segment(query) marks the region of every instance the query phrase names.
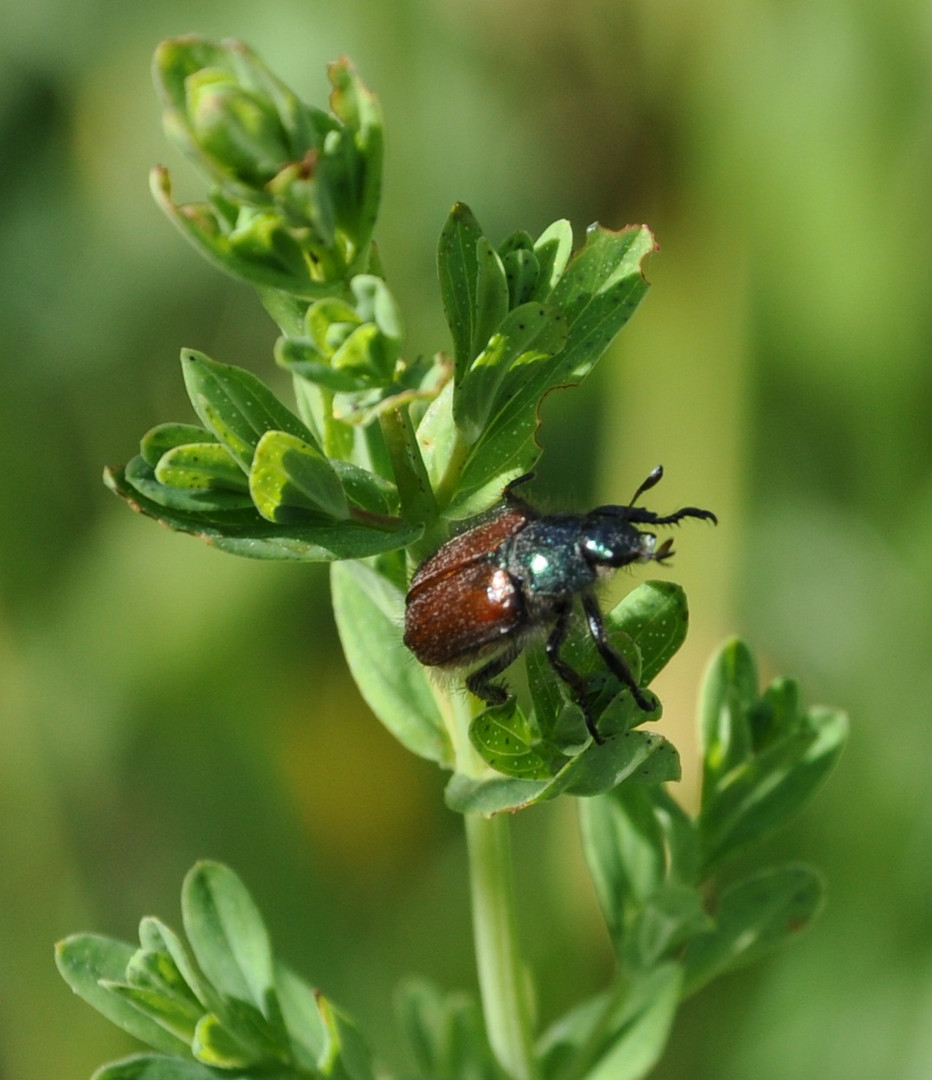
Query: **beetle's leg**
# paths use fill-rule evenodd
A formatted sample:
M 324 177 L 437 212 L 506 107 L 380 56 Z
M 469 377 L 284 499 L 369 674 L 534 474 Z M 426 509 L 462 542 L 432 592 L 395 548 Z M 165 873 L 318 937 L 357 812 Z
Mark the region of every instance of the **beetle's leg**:
M 528 504 L 519 496 L 514 493 L 514 489 L 533 480 L 537 474 L 533 471 L 531 471 L 518 476 L 507 484 L 502 493 L 502 499 L 511 505 L 524 506 Z
M 569 629 L 570 603 L 564 603 L 558 610 L 557 619 L 547 640 L 545 648 L 548 661 L 557 674 L 571 689 L 576 700 L 583 712 L 587 729 L 596 743 L 601 744 L 605 741 L 598 731 L 591 712 L 591 706 L 585 679 L 561 657 L 559 651 L 565 641 Z
M 693 507 L 684 507 L 668 515 L 659 515 L 652 511 L 637 507 L 630 507 L 625 516 L 628 521 L 636 524 L 675 525 L 684 518 L 689 517 L 713 521 L 717 525 L 717 517 L 713 512 Z
M 502 705 L 508 700 L 509 693 L 506 687 L 490 682 L 512 664 L 521 651 L 522 642 L 518 641 L 508 646 L 505 650 L 478 669 L 467 676 L 465 683 L 469 691 L 490 705 Z
M 653 711 L 656 703 L 646 697 L 635 679 L 626 660 L 614 648 L 609 641 L 605 630 L 602 613 L 594 594 L 587 592 L 582 594 L 582 604 L 587 620 L 590 633 L 598 651 L 613 674 L 630 689 L 637 704 L 644 711 Z

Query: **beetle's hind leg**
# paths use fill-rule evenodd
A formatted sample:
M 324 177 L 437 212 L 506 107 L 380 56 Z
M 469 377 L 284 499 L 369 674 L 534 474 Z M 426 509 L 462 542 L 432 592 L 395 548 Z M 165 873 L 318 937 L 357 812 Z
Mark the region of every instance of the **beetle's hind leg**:
M 511 665 L 521 652 L 522 643 L 518 641 L 510 645 L 502 652 L 466 677 L 465 684 L 469 691 L 490 705 L 500 705 L 505 703 L 511 695 L 505 687 L 491 681 L 503 672 Z
M 598 730 L 592 715 L 591 705 L 585 679 L 560 656 L 560 649 L 565 641 L 569 628 L 570 604 L 566 603 L 559 608 L 556 622 L 546 642 L 546 654 L 550 664 L 561 680 L 569 686 L 576 700 L 583 712 L 587 729 L 595 742 L 601 745 L 604 741 Z
M 592 593 L 583 593 L 582 604 L 587 620 L 590 634 L 597 649 L 608 667 L 619 680 L 629 688 L 638 706 L 645 712 L 653 711 L 656 706 L 655 702 L 647 697 L 639 686 L 626 660 L 614 648 L 609 641 L 605 630 L 602 613 L 597 600 Z

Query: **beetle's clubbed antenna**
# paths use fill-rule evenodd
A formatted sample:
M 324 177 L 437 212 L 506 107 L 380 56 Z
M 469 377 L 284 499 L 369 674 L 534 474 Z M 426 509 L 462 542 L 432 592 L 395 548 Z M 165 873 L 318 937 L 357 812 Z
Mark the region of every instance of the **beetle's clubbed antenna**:
M 673 542 L 672 538 L 666 538 L 655 552 L 652 557 L 654 561 L 661 564 L 670 558 L 675 554 L 673 550 Z
M 629 508 L 633 508 L 638 498 L 647 491 L 654 487 L 663 477 L 663 469 L 662 465 L 658 464 L 636 490 L 629 503 Z
M 663 466 L 658 464 L 636 490 L 628 506 L 624 508 L 624 518 L 632 523 L 641 524 L 670 525 L 675 524 L 687 517 L 709 520 L 714 524 L 718 524 L 716 515 L 710 511 L 692 507 L 681 508 L 668 515 L 659 515 L 655 512 L 635 506 L 637 499 L 657 484 L 663 476 Z M 666 558 L 673 553 L 668 550 L 660 558 Z

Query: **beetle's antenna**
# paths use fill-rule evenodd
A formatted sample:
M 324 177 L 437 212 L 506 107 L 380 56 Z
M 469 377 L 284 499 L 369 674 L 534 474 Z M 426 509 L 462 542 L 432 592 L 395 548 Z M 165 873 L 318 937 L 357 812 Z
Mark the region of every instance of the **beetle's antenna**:
M 633 508 L 637 500 L 642 494 L 656 485 L 663 478 L 663 469 L 662 465 L 658 464 L 636 490 L 629 503 L 629 508 Z
M 667 538 L 654 553 L 652 557 L 655 562 L 662 563 L 674 555 L 673 548 L 673 542 L 672 538 Z

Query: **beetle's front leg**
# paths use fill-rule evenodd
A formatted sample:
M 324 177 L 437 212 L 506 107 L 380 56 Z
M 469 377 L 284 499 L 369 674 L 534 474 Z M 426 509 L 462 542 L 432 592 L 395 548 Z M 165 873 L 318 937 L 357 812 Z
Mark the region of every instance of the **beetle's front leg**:
M 649 712 L 655 709 L 656 703 L 645 696 L 624 657 L 614 649 L 608 639 L 604 624 L 602 613 L 597 600 L 592 592 L 587 592 L 582 595 L 582 604 L 588 623 L 590 634 L 597 649 L 608 667 L 619 680 L 630 689 L 637 704 L 644 711 Z
M 585 679 L 560 656 L 560 649 L 565 641 L 568 632 L 571 607 L 569 603 L 564 603 L 558 610 L 557 620 L 546 642 L 546 654 L 550 664 L 557 674 L 571 689 L 576 700 L 583 712 L 587 729 L 596 743 L 601 744 L 605 741 L 598 731 L 592 714 L 591 705 Z
M 627 521 L 638 524 L 669 525 L 677 524 L 684 518 L 693 518 L 710 521 L 714 524 L 718 524 L 717 516 L 713 512 L 695 507 L 683 507 L 667 515 L 661 515 L 643 508 L 631 507 L 627 515 Z

